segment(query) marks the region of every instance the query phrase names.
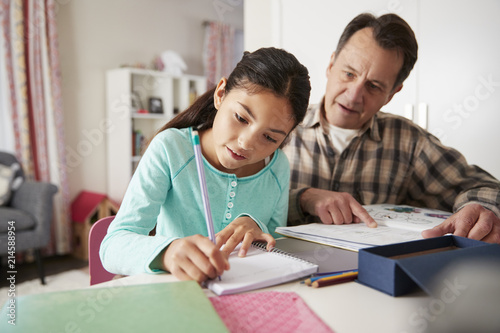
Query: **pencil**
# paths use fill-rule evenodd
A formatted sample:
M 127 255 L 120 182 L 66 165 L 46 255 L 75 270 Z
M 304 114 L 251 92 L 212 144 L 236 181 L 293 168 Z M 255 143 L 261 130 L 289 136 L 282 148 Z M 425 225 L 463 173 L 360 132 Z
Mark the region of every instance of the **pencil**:
M 311 285 L 312 283 L 313 282 L 319 279 L 325 278 L 327 277 L 336 276 L 347 273 L 357 272 L 357 270 L 343 270 L 345 271 L 329 272 L 321 273 L 317 273 L 313 276 L 303 281 L 306 285 Z
M 330 276 L 336 274 L 351 272 L 357 271 L 357 269 L 348 269 L 350 270 L 334 271 L 330 272 L 316 273 L 312 274 L 314 275 L 314 277 L 326 276 Z
M 216 243 L 211 211 L 206 183 L 206 181 L 203 164 L 199 136 L 197 131 L 193 130 L 192 133 L 192 139 L 195 156 L 196 163 L 197 167 L 199 181 L 202 193 L 202 199 L 204 207 L 205 218 L 208 232 L 208 237 L 212 242 Z
M 352 281 L 356 279 L 358 275 L 357 272 L 355 273 L 342 275 L 337 277 L 332 277 L 328 278 L 320 279 L 317 280 L 312 283 L 312 287 L 316 288 L 333 285 Z
M 195 157 L 197 168 L 199 181 L 202 193 L 202 198 L 204 209 L 205 217 L 208 233 L 208 238 L 216 245 L 216 241 L 212 217 L 206 181 L 203 164 L 201 149 L 199 136 L 197 131 L 193 129 L 192 134 L 192 140 Z M 219 275 L 219 280 L 221 279 Z
M 350 276 L 356 276 L 358 275 L 358 271 L 351 271 L 353 272 L 348 272 L 336 275 L 324 277 L 316 280 L 324 280 L 322 281 L 330 280 L 334 280 L 338 278 Z

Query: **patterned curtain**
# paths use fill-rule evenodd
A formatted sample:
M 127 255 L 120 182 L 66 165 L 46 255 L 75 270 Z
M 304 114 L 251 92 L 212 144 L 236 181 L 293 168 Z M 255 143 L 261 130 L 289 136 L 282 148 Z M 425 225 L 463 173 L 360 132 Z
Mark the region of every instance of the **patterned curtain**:
M 234 40 L 235 36 L 235 28 L 229 25 L 219 22 L 207 22 L 205 25 L 205 35 L 204 60 L 205 75 L 207 78 L 207 89 L 210 89 L 216 85 L 223 76 L 227 78 L 233 69 Z
M 63 127 L 63 115 L 61 95 L 61 83 L 55 13 L 56 5 L 54 0 L 0 0 L 0 29 L 2 36 L 0 40 L 4 44 L 0 47 L 1 71 L 4 82 L 0 86 L 0 96 L 8 98 L 0 106 L 7 109 L 0 112 L 1 122 L 11 127 L 13 150 L 21 163 L 26 176 L 31 179 L 53 183 L 60 189 L 55 197 L 53 225 L 51 243 L 44 251 L 45 255 L 70 253 L 71 249 L 71 222 L 69 210 L 69 193 L 65 155 L 65 141 Z

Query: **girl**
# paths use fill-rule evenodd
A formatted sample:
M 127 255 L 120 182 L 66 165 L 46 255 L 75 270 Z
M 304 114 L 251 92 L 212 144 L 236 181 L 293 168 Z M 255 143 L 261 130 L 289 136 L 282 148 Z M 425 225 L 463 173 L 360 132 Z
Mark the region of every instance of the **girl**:
M 280 150 L 289 134 L 304 117 L 308 104 L 310 89 L 308 71 L 292 54 L 277 48 L 264 48 L 251 53 L 246 52 L 228 79 L 222 78 L 216 87 L 203 95 L 191 106 L 160 129 L 145 152 L 131 180 L 120 208 L 99 250 L 104 267 L 112 273 L 130 275 L 145 272 L 168 271 L 181 280 L 191 279 L 200 282 L 219 275 L 230 268 L 226 257 L 241 242 L 240 256 L 244 256 L 253 240 L 266 240 L 270 249 L 276 242 L 271 235 L 277 226 L 286 225 L 289 183 L 289 165 L 284 153 Z M 216 235 L 216 245 L 208 239 L 203 206 L 191 136 L 193 129 L 199 132 L 207 185 Z M 147 236 L 156 225 L 155 237 Z M 219 250 L 224 244 L 224 251 Z

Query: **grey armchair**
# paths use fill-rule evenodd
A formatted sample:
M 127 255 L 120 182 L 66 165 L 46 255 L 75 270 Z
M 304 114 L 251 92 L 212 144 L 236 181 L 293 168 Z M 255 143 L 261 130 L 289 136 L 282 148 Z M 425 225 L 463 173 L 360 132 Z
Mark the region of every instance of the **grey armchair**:
M 8 226 L 12 224 L 15 228 L 15 252 L 20 253 L 33 248 L 38 270 L 38 274 L 42 284 L 45 284 L 45 276 L 40 249 L 48 245 L 50 238 L 51 225 L 53 212 L 53 198 L 58 189 L 55 185 L 49 183 L 25 180 L 17 190 L 13 192 L 10 201 L 4 206 L 0 206 L 0 264 L 2 261 L 2 256 L 8 256 Z M 0 164 L 9 165 L 18 162 L 15 156 L 4 152 L 0 152 Z M 17 172 L 16 176 L 25 176 L 21 167 Z

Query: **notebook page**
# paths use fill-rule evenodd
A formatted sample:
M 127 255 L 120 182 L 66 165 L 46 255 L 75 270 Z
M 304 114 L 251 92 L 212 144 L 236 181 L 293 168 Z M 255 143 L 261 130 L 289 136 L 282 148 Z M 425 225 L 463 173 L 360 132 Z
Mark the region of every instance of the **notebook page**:
M 221 277 L 221 282 L 217 279 L 207 281 L 206 286 L 218 295 L 224 295 L 253 290 L 283 283 L 316 273 L 319 266 L 308 262 L 277 250 L 269 252 L 257 246 L 252 245 L 247 253 L 246 257 L 237 257 L 238 249 L 232 252 L 229 258 L 230 270 L 223 273 Z

